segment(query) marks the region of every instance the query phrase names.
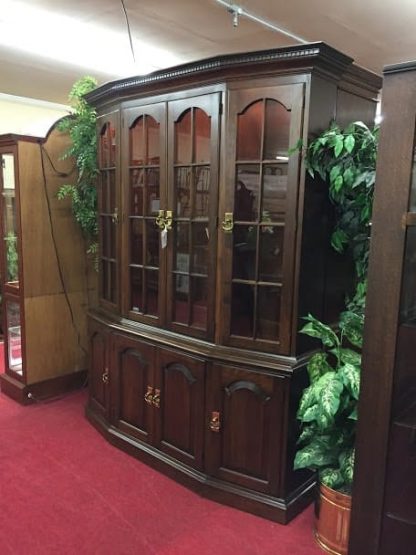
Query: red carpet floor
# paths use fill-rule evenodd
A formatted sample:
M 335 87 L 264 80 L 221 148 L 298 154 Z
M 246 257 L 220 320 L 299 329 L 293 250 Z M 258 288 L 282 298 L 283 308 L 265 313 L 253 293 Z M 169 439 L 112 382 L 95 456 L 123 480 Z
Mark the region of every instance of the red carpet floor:
M 93 554 L 105 555 L 310 555 L 323 553 L 315 546 L 312 534 L 312 507 L 308 508 L 288 526 L 282 526 L 204 499 L 108 444 L 86 420 L 83 413 L 87 395 L 83 390 L 54 402 L 23 407 L 0 394 L 0 554 L 37 555 Z

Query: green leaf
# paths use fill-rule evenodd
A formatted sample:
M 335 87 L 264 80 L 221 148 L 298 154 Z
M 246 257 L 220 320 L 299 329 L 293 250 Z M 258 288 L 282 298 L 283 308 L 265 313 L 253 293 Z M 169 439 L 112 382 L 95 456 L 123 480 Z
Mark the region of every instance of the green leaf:
M 310 381 L 312 384 L 320 378 L 324 374 L 332 369 L 327 360 L 328 356 L 326 353 L 320 352 L 314 354 L 310 359 L 307 366 L 308 373 Z
M 301 398 L 300 403 L 297 414 L 297 419 L 303 419 L 304 414 L 307 409 L 316 403 L 316 397 L 317 391 L 315 386 L 311 385 L 304 390 Z
M 337 135 L 336 137 L 334 149 L 334 153 L 336 158 L 338 158 L 342 151 L 344 146 L 344 139 L 342 135 Z
M 344 143 L 345 148 L 348 153 L 352 153 L 355 143 L 355 139 L 353 135 L 351 134 L 345 138 Z
M 331 244 L 332 246 L 337 252 L 342 253 L 344 252 L 345 248 L 349 241 L 349 239 L 343 229 L 337 228 L 333 233 L 331 237 Z
M 301 449 L 296 454 L 294 464 L 294 469 L 308 468 L 314 470 L 328 465 L 337 461 L 337 453 L 329 447 L 328 442 L 323 441 L 318 438 Z
M 357 352 L 352 350 L 352 349 L 341 347 L 343 348 L 338 349 L 337 354 L 338 355 L 341 362 L 344 363 L 352 364 L 359 367 L 361 364 L 361 355 Z
M 341 453 L 339 457 L 340 469 L 341 473 L 345 480 L 346 484 L 351 484 L 353 480 L 354 467 L 355 461 L 355 448 L 351 448 Z
M 360 368 L 353 364 L 347 363 L 338 370 L 340 374 L 343 382 L 354 399 L 358 400 L 359 396 L 360 386 Z
M 319 406 L 316 404 L 306 409 L 303 414 L 302 418 L 300 418 L 301 421 L 306 422 L 310 422 L 317 421 L 320 415 L 320 410 Z
M 333 419 L 334 415 L 336 414 L 340 404 L 340 396 L 344 387 L 342 381 L 336 372 L 328 372 L 323 376 L 321 377 L 317 384 L 321 389 L 320 392 L 321 394 L 319 400 L 320 407 L 322 407 L 322 411 L 329 419 Z
M 357 406 L 355 406 L 355 407 L 348 417 L 348 419 L 356 421 L 358 420 L 358 415 Z
M 308 335 L 315 338 L 319 338 L 323 344 L 328 347 L 333 347 L 339 344 L 339 340 L 337 336 L 333 330 L 329 326 L 325 325 L 310 314 L 306 317 L 303 318 L 309 322 L 301 328 L 300 333 Z
M 325 468 L 319 471 L 319 481 L 328 487 L 334 489 L 338 489 L 343 486 L 345 481 L 343 476 L 339 468 L 329 467 L 331 468 Z
M 317 432 L 317 428 L 312 424 L 307 424 L 303 429 L 299 437 L 298 442 L 299 443 L 304 443 L 309 441 L 313 438 L 314 438 Z

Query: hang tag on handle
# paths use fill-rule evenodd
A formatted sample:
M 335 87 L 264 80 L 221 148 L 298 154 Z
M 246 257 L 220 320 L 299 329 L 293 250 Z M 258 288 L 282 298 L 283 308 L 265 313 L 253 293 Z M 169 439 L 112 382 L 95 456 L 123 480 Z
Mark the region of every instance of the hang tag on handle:
M 162 249 L 166 248 L 167 246 L 167 239 L 168 233 L 166 229 L 163 229 L 161 232 L 161 245 Z

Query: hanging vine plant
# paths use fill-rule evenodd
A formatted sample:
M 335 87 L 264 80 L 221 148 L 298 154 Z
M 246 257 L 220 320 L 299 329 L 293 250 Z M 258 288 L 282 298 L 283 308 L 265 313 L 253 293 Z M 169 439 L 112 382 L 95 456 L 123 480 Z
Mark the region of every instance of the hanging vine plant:
M 60 130 L 69 134 L 71 141 L 71 146 L 62 154 L 62 159 L 74 157 L 78 172 L 78 178 L 76 184 L 66 184 L 61 187 L 58 193 L 58 199 L 71 198 L 74 217 L 80 226 L 88 246 L 87 250 L 89 254 L 96 255 L 98 243 L 97 201 L 96 178 L 98 174 L 96 128 L 96 112 L 85 100 L 82 96 L 96 88 L 97 82 L 93 77 L 85 76 L 75 83 L 69 95 L 69 102 L 73 109 L 73 113 L 61 121 L 59 125 Z

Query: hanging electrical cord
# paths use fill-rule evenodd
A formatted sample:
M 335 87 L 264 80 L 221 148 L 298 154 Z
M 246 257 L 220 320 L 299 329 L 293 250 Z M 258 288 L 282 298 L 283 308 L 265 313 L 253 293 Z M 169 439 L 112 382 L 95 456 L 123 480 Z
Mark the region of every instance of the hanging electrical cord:
M 302 44 L 306 44 L 309 41 L 265 19 L 260 17 L 240 6 L 236 4 L 228 2 L 224 0 L 214 0 L 218 3 L 227 8 L 227 11 L 231 14 L 233 19 L 232 21 L 234 27 L 237 27 L 239 22 L 239 17 L 243 16 L 264 26 L 274 31 L 293 39 Z
M 120 0 L 122 6 L 126 21 L 126 23 L 128 34 L 130 45 L 131 50 L 134 63 L 135 65 L 136 61 L 131 31 L 130 24 L 126 8 L 124 2 L 124 0 Z

